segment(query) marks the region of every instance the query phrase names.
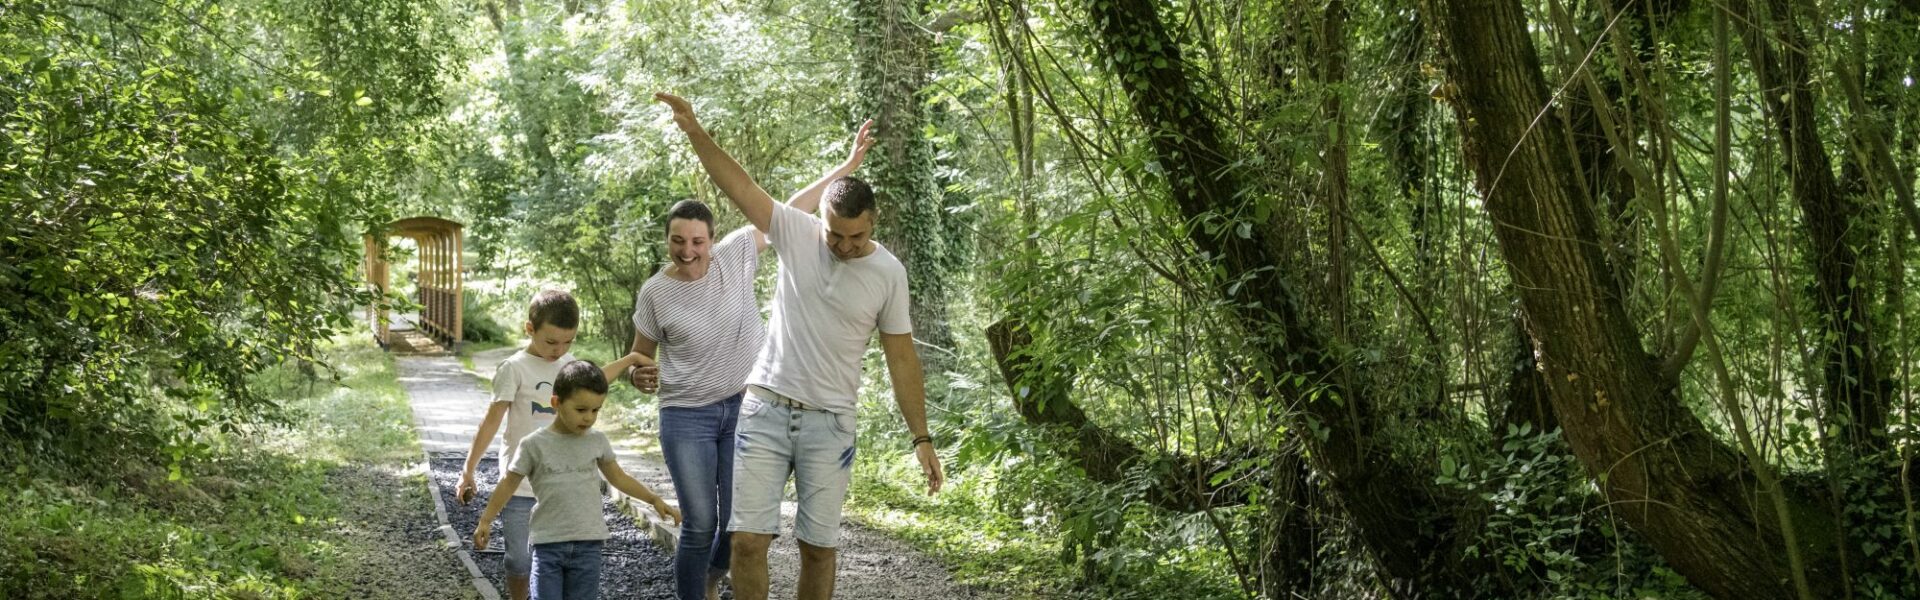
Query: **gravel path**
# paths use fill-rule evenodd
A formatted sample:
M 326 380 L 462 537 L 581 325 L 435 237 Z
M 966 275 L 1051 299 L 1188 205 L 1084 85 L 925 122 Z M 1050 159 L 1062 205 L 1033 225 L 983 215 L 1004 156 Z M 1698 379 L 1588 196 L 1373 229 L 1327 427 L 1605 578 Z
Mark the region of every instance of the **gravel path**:
M 334 530 L 348 540 L 340 548 L 349 554 L 341 572 L 328 576 L 345 584 L 340 597 L 413 600 L 480 598 L 454 554 L 446 550 L 424 488 L 416 473 L 400 473 L 391 468 L 371 465 L 349 465 L 328 473 L 328 486 L 342 498 L 342 513 Z

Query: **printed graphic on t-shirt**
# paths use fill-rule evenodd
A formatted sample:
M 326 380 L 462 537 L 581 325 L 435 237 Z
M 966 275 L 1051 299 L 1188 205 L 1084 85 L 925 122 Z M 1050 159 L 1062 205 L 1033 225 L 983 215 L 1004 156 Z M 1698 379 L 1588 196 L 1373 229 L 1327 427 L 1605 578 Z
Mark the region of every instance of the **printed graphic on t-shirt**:
M 534 400 L 530 402 L 531 412 L 534 414 L 557 414 L 548 401 Z M 551 388 L 552 386 L 550 382 L 539 382 L 534 387 L 535 391 L 540 390 L 544 386 Z

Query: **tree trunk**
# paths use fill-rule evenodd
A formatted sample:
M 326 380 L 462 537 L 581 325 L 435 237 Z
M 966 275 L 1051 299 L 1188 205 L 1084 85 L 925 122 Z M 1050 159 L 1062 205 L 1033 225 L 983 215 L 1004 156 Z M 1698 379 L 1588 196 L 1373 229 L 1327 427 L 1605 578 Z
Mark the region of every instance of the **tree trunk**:
M 1346 259 L 1349 167 L 1343 86 L 1346 82 L 1346 50 L 1345 27 L 1348 15 L 1344 0 L 1328 0 L 1322 19 L 1317 44 L 1320 57 L 1318 72 L 1322 97 L 1322 116 L 1326 120 L 1322 154 L 1323 166 L 1320 194 L 1328 212 L 1329 237 L 1328 242 L 1330 311 L 1334 335 L 1340 339 L 1348 339 L 1351 269 Z
M 1400 200 L 1411 206 L 1410 233 L 1414 242 L 1416 273 L 1414 277 L 1418 293 L 1429 294 L 1440 271 L 1435 246 L 1439 237 L 1441 224 L 1435 195 L 1427 193 L 1427 179 L 1430 168 L 1430 143 L 1423 130 L 1431 101 L 1419 68 L 1428 48 L 1424 23 L 1425 15 L 1416 13 L 1413 18 L 1403 20 L 1388 36 L 1393 50 L 1391 67 L 1396 73 L 1394 88 L 1384 122 L 1389 129 L 1383 133 L 1383 148 L 1392 171 Z
M 1571 174 L 1576 172 L 1563 129 L 1531 126 L 1548 104 L 1546 87 L 1523 9 L 1517 0 L 1435 0 L 1429 2 L 1447 51 L 1451 101 L 1462 127 L 1463 149 L 1516 286 L 1564 437 L 1621 516 L 1696 586 L 1722 598 L 1782 598 L 1794 595 L 1779 521 L 1764 508 L 1770 504 L 1753 485 L 1755 474 L 1743 455 L 1715 440 L 1659 374 L 1659 361 L 1645 351 L 1598 242 L 1594 209 Z M 1805 555 L 1810 587 L 1825 598 L 1840 592 L 1829 516 L 1803 487 L 1785 491 Z
M 1291 418 L 1302 439 L 1366 545 L 1389 577 L 1436 595 L 1471 594 L 1469 584 L 1478 568 L 1454 545 L 1468 535 L 1458 528 L 1457 513 L 1467 501 L 1431 485 L 1435 475 L 1429 466 L 1394 456 L 1371 440 L 1379 424 L 1376 405 L 1360 390 L 1348 387 L 1343 365 L 1305 315 L 1293 283 L 1287 280 L 1266 229 L 1252 222 L 1257 201 L 1246 187 L 1208 106 L 1185 72 L 1180 47 L 1162 25 L 1153 0 L 1091 0 L 1086 2 L 1098 44 L 1147 134 L 1168 183 L 1168 191 L 1197 250 L 1218 266 L 1214 284 L 1262 354 L 1275 384 L 1273 413 Z
M 943 188 L 935 177 L 935 147 L 923 131 L 929 120 L 922 92 L 930 84 L 933 35 L 925 26 L 922 0 L 853 0 L 851 10 L 856 19 L 856 39 L 860 59 L 854 62 L 857 81 L 856 111 L 875 120 L 875 144 L 862 177 L 873 186 L 879 216 L 876 235 L 906 266 L 910 283 L 911 313 L 916 341 L 940 350 L 919 353 L 927 372 L 936 377 L 947 370 L 953 341 L 948 320 L 952 247 L 947 235 Z

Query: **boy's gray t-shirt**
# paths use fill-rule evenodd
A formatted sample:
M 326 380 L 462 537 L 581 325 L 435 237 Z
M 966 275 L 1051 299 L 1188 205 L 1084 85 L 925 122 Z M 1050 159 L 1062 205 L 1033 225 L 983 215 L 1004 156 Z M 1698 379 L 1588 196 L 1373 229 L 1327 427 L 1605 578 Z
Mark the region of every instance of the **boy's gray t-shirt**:
M 562 434 L 548 427 L 527 435 L 520 443 L 519 451 L 509 470 L 524 476 L 534 489 L 537 501 L 532 511 L 529 527 L 531 544 L 538 544 L 573 541 L 605 540 L 610 536 L 602 512 L 599 462 L 617 460 L 608 438 L 600 431 L 590 430 L 581 434 Z

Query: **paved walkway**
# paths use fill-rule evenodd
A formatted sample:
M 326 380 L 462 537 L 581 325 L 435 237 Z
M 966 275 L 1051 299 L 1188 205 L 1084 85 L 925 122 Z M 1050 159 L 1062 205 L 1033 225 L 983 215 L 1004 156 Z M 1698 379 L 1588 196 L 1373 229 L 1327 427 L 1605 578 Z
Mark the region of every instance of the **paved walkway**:
M 516 349 L 505 348 L 479 352 L 472 358 L 480 373 L 466 370 L 456 356 L 396 356 L 399 380 L 409 394 L 423 450 L 429 453 L 448 451 L 464 453 L 470 448 L 473 434 L 490 401 L 485 381 L 490 380 L 493 369 Z M 851 523 L 844 528 L 835 597 L 844 600 L 871 600 L 937 598 L 944 600 L 996 597 L 952 583 L 949 574 L 935 561 L 894 540 Z M 651 438 L 653 432 L 608 431 L 623 469 L 676 504 L 669 476 L 657 456 L 644 455 L 633 442 L 636 437 Z M 791 597 L 797 580 L 798 558 L 796 545 L 786 536 L 776 541 L 769 559 L 772 598 Z M 794 505 L 787 501 L 782 510 L 786 529 L 790 531 Z M 456 532 L 463 537 L 472 532 Z

